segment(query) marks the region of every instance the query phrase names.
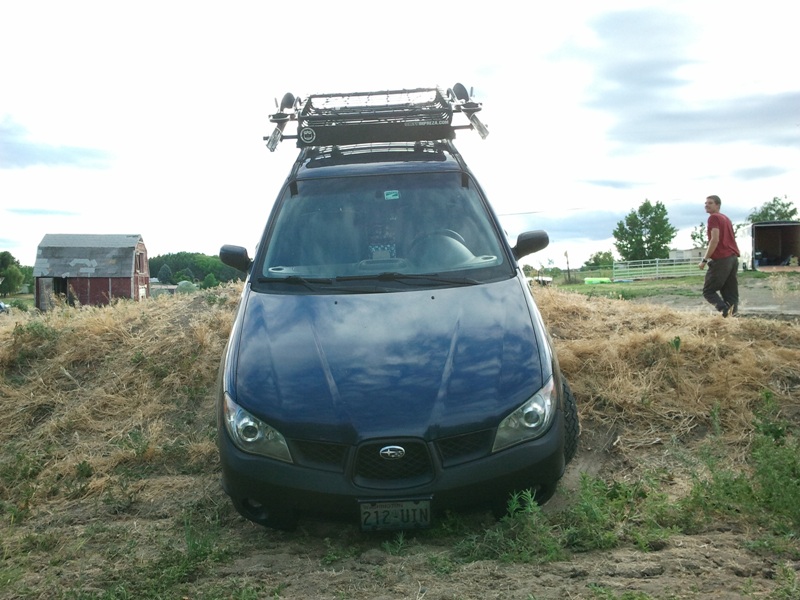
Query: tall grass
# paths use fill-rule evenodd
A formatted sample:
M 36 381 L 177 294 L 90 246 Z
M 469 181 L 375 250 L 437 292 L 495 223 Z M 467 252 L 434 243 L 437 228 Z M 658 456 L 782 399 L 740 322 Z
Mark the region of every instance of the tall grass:
M 243 580 L 234 576 L 236 555 L 263 547 L 268 554 L 285 538 L 242 524 L 219 488 L 213 401 L 216 373 L 240 290 L 234 286 L 206 294 L 164 298 L 141 304 L 123 302 L 104 308 L 59 309 L 46 315 L 24 314 L 0 326 L 0 514 L 0 598 L 234 598 L 281 597 L 286 584 L 280 577 Z M 508 514 L 497 523 L 453 514 L 427 532 L 373 538 L 335 531 L 313 561 L 333 571 L 371 549 L 399 559 L 418 551 L 417 540 L 434 540 L 437 549 L 426 563 L 433 575 L 454 574 L 463 563 L 478 560 L 541 564 L 627 545 L 647 553 L 665 547 L 675 535 L 710 531 L 722 524 L 748 531 L 747 546 L 778 561 L 800 560 L 800 445 L 797 438 L 800 335 L 797 324 L 750 319 L 728 320 L 541 288 L 534 292 L 576 398 L 585 428 L 609 433 L 606 450 L 619 460 L 619 471 L 583 474 L 562 510 L 543 510 L 525 490 L 510 499 Z M 791 598 L 798 585 L 786 570 L 775 588 Z

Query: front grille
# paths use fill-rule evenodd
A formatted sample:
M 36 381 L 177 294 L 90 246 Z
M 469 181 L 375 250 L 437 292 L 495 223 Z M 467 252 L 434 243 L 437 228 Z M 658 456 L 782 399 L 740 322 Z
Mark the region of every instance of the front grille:
M 331 471 L 343 472 L 348 449 L 348 446 L 339 444 L 298 440 L 293 440 L 290 445 L 293 457 L 298 464 L 308 467 Z
M 482 431 L 441 439 L 436 443 L 442 463 L 442 466 L 446 468 L 481 458 L 487 456 L 491 451 L 491 446 L 493 442 L 494 430 L 486 430 Z
M 370 442 L 358 447 L 354 472 L 354 482 L 361 487 L 398 488 L 411 487 L 423 484 L 433 480 L 434 472 L 430 454 L 425 443 L 419 440 L 405 441 L 392 440 L 380 442 Z M 401 446 L 406 453 L 402 458 L 391 460 L 381 457 L 380 450 L 388 446 Z

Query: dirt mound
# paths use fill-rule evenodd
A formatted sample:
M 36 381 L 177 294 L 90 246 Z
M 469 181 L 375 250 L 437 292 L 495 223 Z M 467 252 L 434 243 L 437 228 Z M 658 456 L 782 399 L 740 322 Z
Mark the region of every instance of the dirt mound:
M 569 559 L 536 566 L 493 560 L 454 561 L 453 546 L 466 533 L 494 527 L 490 513 L 469 514 L 433 534 L 364 535 L 351 523 L 304 521 L 294 534 L 265 530 L 240 519 L 231 508 L 218 483 L 213 392 L 219 359 L 231 326 L 239 288 L 234 286 L 192 296 L 163 297 L 148 303 L 121 303 L 105 308 L 60 309 L 42 316 L 28 315 L 0 322 L 0 408 L 4 417 L 0 437 L 0 598 L 392 598 L 456 599 L 461 598 L 754 598 L 789 589 L 783 558 L 752 551 L 752 532 L 718 523 L 697 535 L 676 535 L 649 551 L 626 545 L 609 550 L 573 554 Z M 686 493 L 697 473 L 696 455 L 713 434 L 728 464 L 742 464 L 753 435 L 754 414 L 764 402 L 765 389 L 793 423 L 799 419 L 800 329 L 795 323 L 754 318 L 727 319 L 702 311 L 682 311 L 662 305 L 587 297 L 539 287 L 534 293 L 556 344 L 561 364 L 578 401 L 583 428 L 579 450 L 547 512 L 553 514 L 571 504 L 583 475 L 624 483 L 658 471 L 665 492 L 677 499 Z

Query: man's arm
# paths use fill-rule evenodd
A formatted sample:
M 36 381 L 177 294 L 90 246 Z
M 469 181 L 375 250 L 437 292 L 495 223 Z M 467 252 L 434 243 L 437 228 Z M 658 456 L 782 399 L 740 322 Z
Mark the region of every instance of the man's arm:
M 706 264 L 714 252 L 719 243 L 719 228 L 712 228 L 710 232 L 709 244 L 706 252 L 704 257 L 699 264 L 699 267 L 701 270 L 705 268 Z

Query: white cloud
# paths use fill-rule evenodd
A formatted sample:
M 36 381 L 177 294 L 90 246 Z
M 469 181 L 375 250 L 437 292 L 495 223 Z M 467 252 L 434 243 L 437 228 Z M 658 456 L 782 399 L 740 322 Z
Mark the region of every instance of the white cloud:
M 223 243 L 240 243 L 253 249 L 295 152 L 289 143 L 270 154 L 263 145 L 275 99 L 288 90 L 296 94 L 464 83 L 474 87 L 492 134 L 485 142 L 463 133 L 456 142 L 484 186 L 511 236 L 544 223 L 551 229 L 552 246 L 535 259 L 562 264 L 565 250 L 576 267 L 595 251 L 610 249 L 614 223 L 647 199 L 664 202 L 675 225 L 703 220 L 702 199 L 711 192 L 723 197 L 723 209 L 736 218 L 777 195 L 800 201 L 800 110 L 793 61 L 800 49 L 792 7 L 783 1 L 767 0 L 755 6 L 713 2 L 577 2 L 522 11 L 507 1 L 473 8 L 416 1 L 399 4 L 305 2 L 301 8 L 257 2 L 144 2 L 4 3 L 0 8 L 0 226 L 0 243 L 25 264 L 33 264 L 37 244 L 46 232 L 142 233 L 152 255 L 184 250 L 215 254 Z

